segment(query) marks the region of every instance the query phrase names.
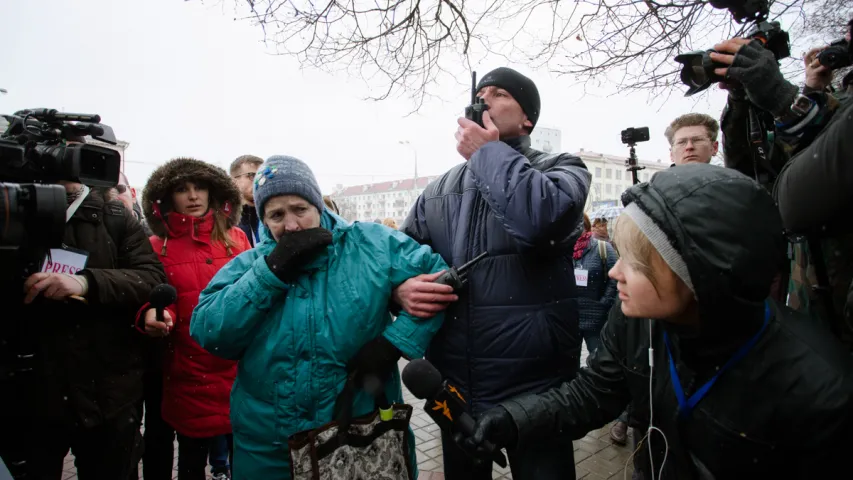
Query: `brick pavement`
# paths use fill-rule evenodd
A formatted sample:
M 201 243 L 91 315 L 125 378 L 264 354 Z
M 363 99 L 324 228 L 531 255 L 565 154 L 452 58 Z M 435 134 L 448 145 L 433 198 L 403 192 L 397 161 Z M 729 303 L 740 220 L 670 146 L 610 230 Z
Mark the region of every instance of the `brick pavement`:
M 601 429 L 590 432 L 583 438 L 573 442 L 577 480 L 597 480 L 630 478 L 632 470 L 630 465 L 625 473 L 625 466 L 632 451 L 627 447 L 622 447 L 612 444 L 609 438 L 609 424 Z M 416 400 L 404 387 L 404 401 L 416 407 L 411 423 L 416 438 L 417 458 L 420 473 L 419 480 L 444 480 L 441 440 L 439 430 L 423 409 L 423 401 Z M 63 480 L 77 479 L 72 456 L 66 457 Z M 492 479 L 512 480 L 509 470 L 495 466 Z M 585 346 L 582 355 L 582 363 L 586 361 L 587 354 Z M 177 462 L 177 443 L 175 449 L 175 462 Z M 405 366 L 405 361 L 401 361 L 400 370 Z

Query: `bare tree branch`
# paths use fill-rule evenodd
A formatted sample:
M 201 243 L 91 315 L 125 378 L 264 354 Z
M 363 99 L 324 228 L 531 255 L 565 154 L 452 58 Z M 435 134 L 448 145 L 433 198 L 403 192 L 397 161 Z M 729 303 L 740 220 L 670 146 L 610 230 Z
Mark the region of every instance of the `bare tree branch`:
M 691 50 L 708 49 L 720 40 L 746 34 L 749 25 L 735 23 L 728 11 L 711 8 L 707 0 L 317 0 L 237 0 L 249 13 L 245 17 L 262 28 L 266 39 L 279 54 L 296 57 L 300 64 L 363 79 L 374 89 L 370 99 L 383 100 L 397 94 L 408 94 L 417 111 L 430 96 L 431 87 L 443 77 L 460 74 L 461 65 L 470 68 L 472 55 L 497 55 L 515 63 L 524 63 L 564 75 L 586 87 L 606 87 L 617 90 L 644 90 L 655 96 L 681 88 L 675 56 Z M 786 22 L 793 39 L 817 35 L 823 42 L 828 31 L 839 33 L 853 14 L 853 3 L 848 0 L 771 0 L 771 18 Z

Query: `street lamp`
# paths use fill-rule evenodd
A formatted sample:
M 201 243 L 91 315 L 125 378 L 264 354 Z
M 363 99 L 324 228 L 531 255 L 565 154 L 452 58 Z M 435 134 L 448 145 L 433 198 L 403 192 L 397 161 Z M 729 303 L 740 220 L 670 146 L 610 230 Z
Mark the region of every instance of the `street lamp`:
M 398 140 L 399 144 L 408 146 L 412 149 L 414 156 L 414 165 L 415 169 L 414 172 L 414 176 L 413 189 L 417 189 L 418 175 L 417 171 L 418 161 L 417 154 L 417 150 L 413 144 L 408 140 Z

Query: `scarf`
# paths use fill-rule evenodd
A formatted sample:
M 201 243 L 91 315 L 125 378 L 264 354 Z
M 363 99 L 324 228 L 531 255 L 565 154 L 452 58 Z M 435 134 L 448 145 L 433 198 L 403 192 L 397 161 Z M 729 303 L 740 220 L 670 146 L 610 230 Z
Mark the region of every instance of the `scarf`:
M 573 255 L 573 260 L 580 260 L 582 257 L 585 250 L 589 245 L 592 234 L 591 232 L 584 232 L 579 238 L 574 246 Z

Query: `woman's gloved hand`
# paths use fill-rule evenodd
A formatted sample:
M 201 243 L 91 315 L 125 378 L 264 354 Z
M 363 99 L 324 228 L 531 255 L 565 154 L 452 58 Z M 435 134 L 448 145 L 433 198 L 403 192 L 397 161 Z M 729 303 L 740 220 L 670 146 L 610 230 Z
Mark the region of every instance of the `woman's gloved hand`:
M 456 443 L 475 457 L 486 458 L 491 454 L 482 445 L 489 440 L 496 448 L 511 447 L 516 445 L 518 438 L 518 430 L 512 417 L 504 407 L 496 406 L 484 412 L 477 417 L 472 436 L 465 437 L 460 434 L 453 436 Z
M 279 239 L 276 247 L 266 258 L 267 264 L 272 272 L 283 282 L 291 282 L 298 274 L 299 269 L 307 263 L 332 243 L 332 234 L 329 230 L 319 227 L 310 229 L 284 233 Z
M 380 335 L 363 346 L 347 364 L 347 372 L 354 375 L 354 380 L 357 387 L 363 387 L 363 381 L 365 376 L 372 375 L 376 376 L 381 382 L 387 381 L 388 377 L 402 355 L 402 353 L 382 335 Z

